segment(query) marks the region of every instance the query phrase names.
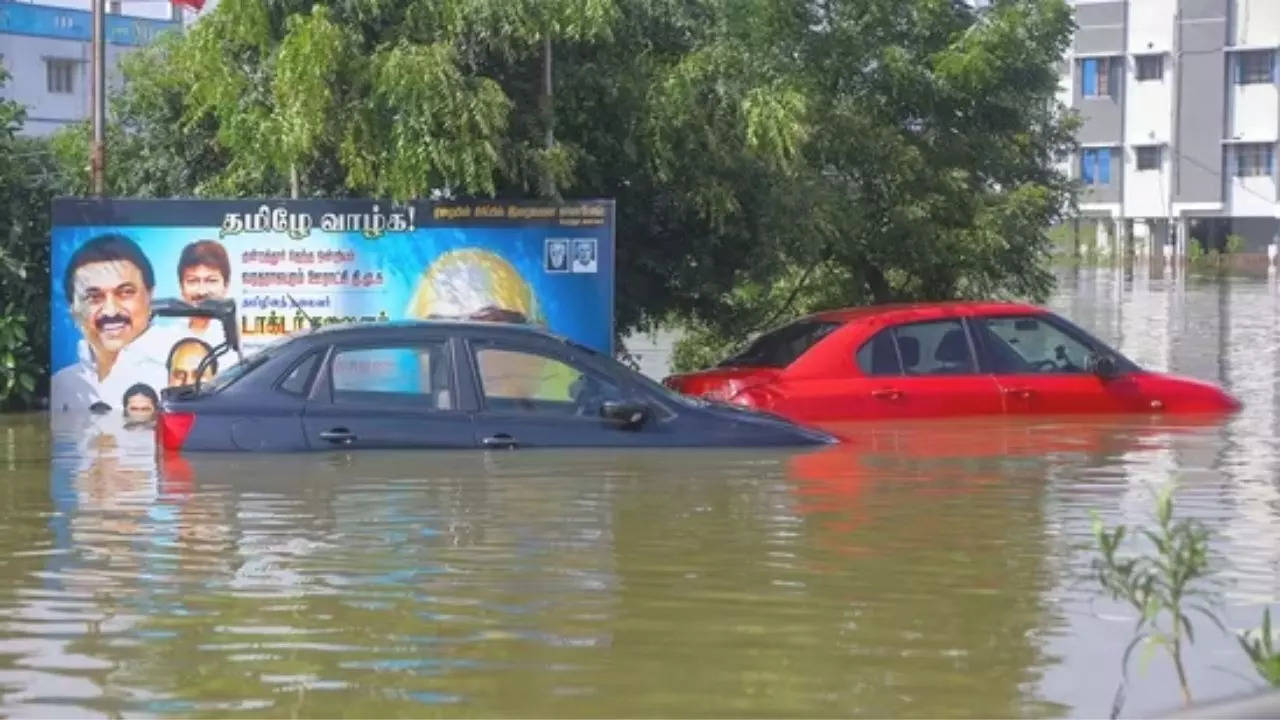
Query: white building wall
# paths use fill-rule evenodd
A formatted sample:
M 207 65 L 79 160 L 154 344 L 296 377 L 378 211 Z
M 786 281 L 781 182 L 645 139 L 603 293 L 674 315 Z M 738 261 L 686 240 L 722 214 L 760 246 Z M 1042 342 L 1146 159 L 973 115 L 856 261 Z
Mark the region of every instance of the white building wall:
M 1274 176 L 1230 177 L 1227 184 L 1228 204 L 1228 215 L 1240 217 L 1274 217 L 1277 213 L 1277 184 Z
M 1177 0 L 1129 0 L 1128 47 L 1130 53 L 1139 53 L 1170 52 L 1173 47 L 1173 36 L 1174 18 L 1177 7 Z
M 24 135 L 45 136 L 68 124 L 88 119 L 91 106 L 91 44 L 84 40 L 0 32 L 0 53 L 10 77 L 4 88 L 0 90 L 0 97 L 18 101 L 26 108 L 27 118 L 22 131 Z M 105 50 L 107 83 L 110 90 L 119 88 L 123 81 L 119 63 L 125 56 L 140 49 L 136 46 L 108 43 Z M 49 92 L 48 61 L 57 59 L 75 61 L 70 92 Z
M 1275 83 L 1237 84 L 1233 82 L 1228 86 L 1230 123 L 1228 130 L 1231 139 L 1254 142 L 1275 142 L 1280 128 L 1280 94 Z
M 1161 167 L 1156 170 L 1137 170 L 1136 153 L 1134 147 L 1128 147 L 1125 154 L 1124 212 L 1127 218 L 1158 218 L 1167 217 L 1168 213 L 1170 170 L 1170 154 L 1167 147 L 1161 147 Z
M 0 93 L 23 104 L 27 111 L 27 121 L 22 134 L 37 136 L 47 135 L 67 124 L 87 119 L 89 115 L 91 86 L 91 49 L 88 43 L 72 40 L 9 34 L 2 34 L 0 38 L 0 50 L 4 55 L 4 62 L 11 75 L 9 82 Z M 77 61 L 70 93 L 49 93 L 47 61 L 51 59 L 67 59 Z M 108 45 L 106 51 L 108 86 L 117 89 L 122 81 L 118 60 L 139 48 Z
M 171 17 L 171 5 L 166 2 L 156 2 L 152 0 L 122 0 L 120 14 L 138 17 L 142 17 L 165 20 Z M 92 11 L 92 6 L 88 0 L 39 0 L 40 4 L 45 5 L 87 11 Z M 207 15 L 214 5 L 216 0 L 208 0 L 199 15 Z M 183 8 L 184 12 L 191 13 L 190 8 Z
M 1159 80 L 1138 80 L 1136 75 L 1137 61 L 1132 55 L 1128 58 L 1125 82 L 1126 143 L 1144 145 L 1167 143 L 1171 140 L 1173 82 L 1169 58 L 1165 55 L 1163 77 Z
M 1275 0 L 1232 0 L 1231 15 L 1233 22 L 1231 34 L 1231 44 L 1240 46 L 1273 47 L 1280 45 L 1280 3 Z

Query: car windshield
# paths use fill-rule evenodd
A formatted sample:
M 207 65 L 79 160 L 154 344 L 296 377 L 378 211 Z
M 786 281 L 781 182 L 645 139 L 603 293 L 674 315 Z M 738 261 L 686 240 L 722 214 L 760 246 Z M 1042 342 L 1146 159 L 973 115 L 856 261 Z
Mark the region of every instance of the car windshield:
M 264 363 L 290 342 L 310 331 L 304 329 L 271 342 L 254 353 L 247 356 L 243 360 L 228 367 L 220 373 L 210 382 L 201 386 L 202 391 L 212 394 L 220 392 L 241 378 L 254 368 Z
M 796 322 L 779 328 L 760 336 L 740 352 L 717 363 L 721 367 L 734 366 L 785 367 L 789 365 L 813 346 L 841 325 L 837 322 L 827 321 L 806 320 Z

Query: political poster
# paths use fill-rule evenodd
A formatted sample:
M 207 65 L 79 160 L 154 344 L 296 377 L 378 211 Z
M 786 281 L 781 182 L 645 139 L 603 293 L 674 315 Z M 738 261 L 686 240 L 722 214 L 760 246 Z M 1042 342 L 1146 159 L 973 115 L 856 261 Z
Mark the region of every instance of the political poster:
M 479 318 L 531 323 L 608 355 L 613 351 L 614 250 L 614 201 L 584 200 L 553 204 L 496 201 L 387 203 L 370 200 L 152 200 L 61 198 L 54 201 L 51 258 L 51 409 L 56 412 L 126 412 L 131 405 L 154 405 L 163 388 L 209 381 L 236 359 L 235 353 L 216 354 L 227 338 L 220 322 L 201 317 L 171 317 L 155 310 L 170 301 L 197 303 L 209 299 L 231 299 L 235 304 L 237 333 L 245 355 L 315 323 L 364 323 L 433 318 Z M 212 352 L 218 362 L 200 364 Z

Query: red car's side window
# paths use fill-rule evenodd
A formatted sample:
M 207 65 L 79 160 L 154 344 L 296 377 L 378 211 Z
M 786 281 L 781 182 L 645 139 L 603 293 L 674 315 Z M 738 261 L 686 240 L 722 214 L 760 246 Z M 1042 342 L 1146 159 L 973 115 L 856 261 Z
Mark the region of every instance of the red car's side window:
M 901 362 L 892 335 L 892 328 L 881 331 L 863 344 L 856 353 L 857 364 L 862 374 L 869 376 L 894 376 L 902 374 Z
M 951 375 L 976 373 L 977 366 L 968 336 L 960 319 L 942 320 L 905 324 L 883 329 L 860 347 L 855 355 L 861 373 L 868 376 L 907 375 Z

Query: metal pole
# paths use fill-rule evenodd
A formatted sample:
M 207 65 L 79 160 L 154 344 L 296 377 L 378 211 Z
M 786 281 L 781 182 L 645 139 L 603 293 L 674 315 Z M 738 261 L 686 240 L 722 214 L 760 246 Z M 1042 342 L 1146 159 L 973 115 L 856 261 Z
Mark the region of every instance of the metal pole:
M 546 127 L 545 142 L 548 149 L 554 146 L 554 135 L 553 128 L 554 112 L 552 102 L 552 46 L 550 36 L 548 32 L 544 36 L 544 74 L 543 78 L 546 108 Z
M 107 0 L 93 0 L 92 60 L 92 121 L 91 170 L 93 194 L 101 198 L 105 193 L 105 149 L 104 144 L 105 126 L 105 22 L 104 5 Z
M 545 134 L 545 146 L 549 151 L 554 145 L 554 111 L 552 101 L 552 45 L 549 33 L 544 30 L 543 45 L 543 93 L 541 99 L 541 110 Z M 543 192 L 546 197 L 556 197 L 556 191 L 553 173 L 549 166 L 544 167 L 543 178 Z

